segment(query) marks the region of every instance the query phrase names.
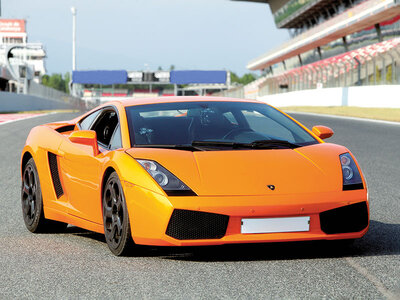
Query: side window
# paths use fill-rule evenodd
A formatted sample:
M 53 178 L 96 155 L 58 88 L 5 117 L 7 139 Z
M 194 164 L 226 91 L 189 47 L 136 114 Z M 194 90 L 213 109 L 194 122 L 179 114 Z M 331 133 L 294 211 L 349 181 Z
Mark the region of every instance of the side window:
M 115 130 L 110 142 L 110 149 L 113 150 L 117 149 L 122 148 L 122 144 L 121 133 L 120 127 L 118 124 L 117 127 Z
M 119 123 L 117 113 L 113 110 L 107 109 L 102 112 L 102 113 L 91 127 L 92 130 L 96 131 L 98 143 L 104 148 L 108 148 L 113 134 L 118 124 Z
M 101 111 L 102 110 L 98 110 L 87 116 L 82 120 L 79 122 L 79 126 L 81 130 L 87 130 L 91 127 L 90 126 L 99 114 Z

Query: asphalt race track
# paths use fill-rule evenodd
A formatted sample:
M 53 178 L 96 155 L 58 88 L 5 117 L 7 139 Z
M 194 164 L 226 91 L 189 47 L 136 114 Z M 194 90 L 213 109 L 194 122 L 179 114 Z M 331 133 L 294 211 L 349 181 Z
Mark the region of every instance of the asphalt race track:
M 33 126 L 47 122 L 72 118 L 77 114 L 54 114 L 6 124 L 0 126 L 0 290 L 0 299 L 29 298 L 112 298 L 189 299 L 193 298 L 258 299 L 268 298 L 291 299 L 400 299 L 400 126 L 360 121 L 296 114 L 295 117 L 309 126 L 320 124 L 329 126 L 334 129 L 336 135 L 328 141 L 345 145 L 355 154 L 368 180 L 371 210 L 371 224 L 369 234 L 348 248 L 336 243 L 294 243 L 208 247 L 183 249 L 171 248 L 146 248 L 140 257 L 119 258 L 112 255 L 101 235 L 70 227 L 65 234 L 32 234 L 25 229 L 22 217 L 20 199 L 20 153 L 28 133 Z

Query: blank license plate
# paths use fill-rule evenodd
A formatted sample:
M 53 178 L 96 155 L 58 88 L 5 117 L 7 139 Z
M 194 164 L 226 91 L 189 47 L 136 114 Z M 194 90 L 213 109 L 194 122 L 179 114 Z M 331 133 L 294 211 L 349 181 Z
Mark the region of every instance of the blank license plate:
M 290 217 L 286 218 L 252 218 L 242 219 L 241 233 L 245 234 L 258 233 L 272 233 L 295 232 L 304 232 L 309 231 L 310 223 L 310 217 Z

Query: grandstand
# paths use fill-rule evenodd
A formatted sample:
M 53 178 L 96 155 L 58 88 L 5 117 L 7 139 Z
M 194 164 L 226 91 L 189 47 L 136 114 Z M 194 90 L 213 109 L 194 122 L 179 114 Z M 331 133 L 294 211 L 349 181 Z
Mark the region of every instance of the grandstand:
M 241 94 L 248 98 L 254 98 L 265 95 L 297 90 L 326 87 L 338 87 L 360 85 L 383 84 L 400 84 L 400 0 L 233 0 L 238 1 L 268 3 L 278 28 L 289 30 L 291 39 L 277 48 L 254 59 L 248 63 L 247 68 L 254 71 L 260 71 L 263 76 L 259 79 L 245 87 L 241 90 L 224 91 L 224 95 Z

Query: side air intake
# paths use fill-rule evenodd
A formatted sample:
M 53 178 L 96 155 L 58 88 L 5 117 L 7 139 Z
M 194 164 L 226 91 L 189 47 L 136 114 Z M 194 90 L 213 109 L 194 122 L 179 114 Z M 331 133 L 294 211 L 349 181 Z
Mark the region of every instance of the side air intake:
M 219 214 L 177 209 L 175 209 L 172 214 L 166 232 L 167 235 L 179 240 L 200 239 L 220 239 L 225 235 L 229 219 L 229 216 Z
M 326 211 L 320 213 L 320 222 L 322 231 L 328 234 L 347 233 L 354 232 L 358 232 L 364 229 L 368 226 L 368 208 L 366 202 L 362 202 L 358 203 L 344 206 Z
M 53 184 L 54 188 L 57 198 L 60 198 L 64 193 L 61 183 L 59 175 L 58 166 L 57 156 L 54 154 L 50 152 L 48 152 L 48 157 L 50 170 Z

